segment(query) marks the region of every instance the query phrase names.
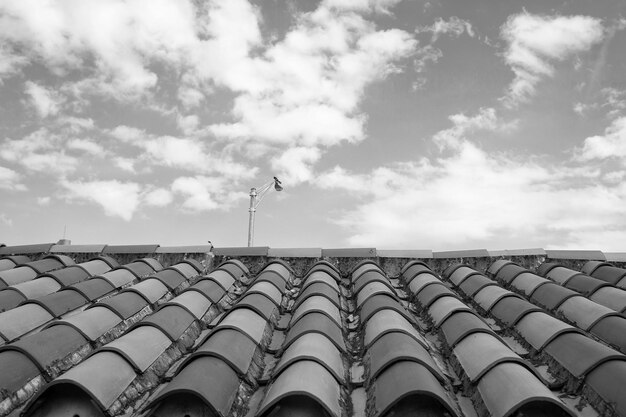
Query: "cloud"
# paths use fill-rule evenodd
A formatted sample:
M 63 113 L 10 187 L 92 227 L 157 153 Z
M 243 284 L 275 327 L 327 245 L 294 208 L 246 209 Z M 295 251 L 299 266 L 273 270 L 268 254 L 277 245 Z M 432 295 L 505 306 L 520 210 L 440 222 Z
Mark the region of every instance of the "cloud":
M 60 109 L 60 106 L 63 100 L 58 94 L 46 88 L 31 81 L 25 81 L 25 93 L 28 97 L 29 103 L 36 111 L 38 115 L 41 119 L 51 116 L 57 115 Z
M 64 136 L 52 132 L 47 128 L 41 128 L 20 139 L 5 139 L 0 148 L 0 158 L 13 163 L 20 164 L 26 171 L 64 175 L 74 171 L 79 163 L 78 159 L 68 154 L 63 150 L 65 141 Z
M 613 233 L 626 227 L 623 209 L 626 203 L 626 185 L 620 183 L 604 184 L 600 179 L 601 171 L 593 167 L 582 167 L 570 162 L 561 163 L 549 162 L 533 157 L 522 159 L 515 155 L 487 152 L 467 139 L 478 130 L 497 130 L 506 126 L 486 108 L 474 116 L 456 115 L 449 117 L 456 126 L 436 135 L 445 138 L 445 143 L 453 143 L 451 155 L 426 158 L 377 168 L 366 174 L 356 174 L 339 167 L 322 174 L 317 184 L 323 188 L 350 192 L 360 199 L 355 207 L 342 212 L 336 222 L 350 233 L 348 244 L 355 246 L 445 248 L 477 247 L 498 244 L 510 247 L 588 246 L 587 238 L 596 232 L 603 236 L 611 236 L 613 240 L 601 242 L 600 249 L 615 249 L 624 244 L 624 234 Z
M 623 160 L 626 164 L 626 115 L 613 121 L 606 129 L 603 135 L 599 135 L 586 138 L 582 147 L 576 150 L 576 158 L 580 161 L 615 159 Z
M 472 25 L 469 21 L 453 16 L 446 20 L 440 17 L 436 19 L 432 25 L 428 26 L 420 26 L 416 29 L 416 33 L 432 33 L 432 37 L 431 42 L 435 42 L 441 35 L 449 35 L 454 37 L 458 37 L 466 33 L 471 37 L 474 37 L 475 35 Z
M 49 205 L 51 201 L 51 197 L 47 196 L 42 196 L 44 197 L 37 197 L 37 199 L 36 200 L 38 205 L 43 206 L 47 206 Z
M 140 196 L 141 186 L 133 182 L 123 182 L 116 180 L 74 181 L 62 180 L 61 185 L 66 191 L 66 196 L 68 200 L 78 200 L 86 201 L 98 204 L 103 208 L 106 215 L 110 216 L 119 217 L 126 221 L 130 221 L 137 209 L 140 203 Z
M 172 184 L 171 188 L 174 193 L 182 196 L 184 200 L 182 207 L 192 212 L 197 212 L 220 209 L 228 209 L 238 202 L 244 200 L 248 197 L 247 193 L 237 191 L 232 189 L 225 179 L 217 177 L 199 176 L 193 177 L 178 177 Z
M 99 156 L 104 156 L 106 152 L 104 148 L 100 145 L 92 140 L 86 139 L 72 139 L 67 142 L 66 146 L 70 149 L 81 151 L 92 155 Z
M 9 216 L 4 213 L 0 213 L 0 223 L 10 227 L 13 225 L 13 221 Z
M 173 201 L 173 197 L 172 193 L 168 190 L 163 188 L 157 188 L 145 194 L 144 199 L 146 205 L 158 207 L 164 207 L 168 205 Z
M 503 100 L 508 107 L 514 107 L 520 103 L 528 101 L 536 92 L 536 86 L 542 79 L 554 76 L 555 70 L 552 64 L 556 61 L 563 61 L 571 56 L 588 50 L 603 39 L 604 31 L 601 20 L 587 16 L 546 16 L 525 13 L 510 16 L 507 21 L 501 28 L 501 36 L 507 43 L 507 48 L 504 54 L 504 59 L 514 72 L 515 76 Z
M 26 191 L 26 186 L 20 182 L 22 179 L 20 174 L 13 170 L 2 166 L 0 166 L 0 189 L 20 191 Z
M 313 166 L 321 157 L 321 152 L 316 148 L 297 147 L 289 149 L 277 157 L 272 160 L 272 167 L 280 178 L 289 178 L 291 185 L 297 184 L 301 182 L 306 182 L 314 179 Z

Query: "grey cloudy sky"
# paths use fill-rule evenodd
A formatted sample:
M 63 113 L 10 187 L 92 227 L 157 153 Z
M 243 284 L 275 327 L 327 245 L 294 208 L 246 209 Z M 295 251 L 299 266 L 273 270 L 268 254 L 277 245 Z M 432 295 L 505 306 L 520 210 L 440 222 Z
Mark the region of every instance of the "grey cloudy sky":
M 197 244 L 210 240 L 218 246 L 246 245 L 248 190 L 278 175 L 286 190 L 265 197 L 257 216 L 256 244 L 277 247 L 315 247 L 373 246 L 381 248 L 592 248 L 624 251 L 626 244 L 626 3 L 619 0 L 576 1 L 524 0 L 423 1 L 419 0 L 241 0 L 207 1 L 165 0 L 0 0 L 0 241 L 11 244 L 57 240 L 67 224 L 68 236 L 76 243 L 134 243 Z

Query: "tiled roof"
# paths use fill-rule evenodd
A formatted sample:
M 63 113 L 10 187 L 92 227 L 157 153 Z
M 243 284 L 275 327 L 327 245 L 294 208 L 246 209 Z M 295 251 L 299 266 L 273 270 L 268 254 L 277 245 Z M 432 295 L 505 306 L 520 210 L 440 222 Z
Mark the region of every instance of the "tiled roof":
M 241 417 L 322 416 L 326 417 L 457 416 L 626 416 L 626 269 L 593 251 L 508 251 L 498 255 L 484 250 L 444 252 L 361 249 L 297 249 L 184 247 L 167 252 L 157 245 L 113 247 L 104 245 L 95 253 L 88 244 L 80 251 L 25 247 L 29 257 L 14 254 L 0 260 L 0 416 L 198 416 Z M 7 254 L 18 253 L 9 246 Z

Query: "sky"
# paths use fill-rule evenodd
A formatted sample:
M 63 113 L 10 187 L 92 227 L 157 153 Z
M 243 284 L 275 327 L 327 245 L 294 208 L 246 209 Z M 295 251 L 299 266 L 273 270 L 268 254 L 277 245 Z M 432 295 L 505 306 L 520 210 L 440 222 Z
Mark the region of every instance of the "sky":
M 257 210 L 254 244 L 261 247 L 366 247 L 434 250 L 544 248 L 626 251 L 626 4 L 623 0 L 446 0 L 0 0 L 0 241 L 10 245 L 56 241 L 64 236 L 76 243 L 191 245 L 212 242 L 216 247 L 247 245 L 249 190 L 279 177 L 285 190 L 268 192 Z

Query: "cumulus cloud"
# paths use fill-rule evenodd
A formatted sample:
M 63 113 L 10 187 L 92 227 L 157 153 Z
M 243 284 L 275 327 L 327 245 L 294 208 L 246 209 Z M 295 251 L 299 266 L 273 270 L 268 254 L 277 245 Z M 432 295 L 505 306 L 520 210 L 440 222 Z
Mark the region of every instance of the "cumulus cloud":
M 164 207 L 168 205 L 173 201 L 173 197 L 172 193 L 168 190 L 163 188 L 157 188 L 146 193 L 144 197 L 145 204 L 151 206 L 160 207 Z
M 20 174 L 13 170 L 2 166 L 0 166 L 0 189 L 22 191 L 26 191 L 26 186 L 21 182 L 22 178 Z
M 4 213 L 0 213 L 0 224 L 3 224 L 10 227 L 13 225 L 13 221 L 9 216 Z
M 419 26 L 416 30 L 417 33 L 432 33 L 432 42 L 434 42 L 442 35 L 449 35 L 457 38 L 465 33 L 470 37 L 474 37 L 475 35 L 472 25 L 469 21 L 453 16 L 446 20 L 440 17 L 430 26 Z
M 626 117 L 620 117 L 612 122 L 606 129 L 603 135 L 598 135 L 586 138 L 582 147 L 577 150 L 577 157 L 579 161 L 601 160 L 614 158 L 626 161 Z
M 375 169 L 370 173 L 356 174 L 339 167 L 322 174 L 318 183 L 322 188 L 349 191 L 362 199 L 357 206 L 344 212 L 337 222 L 350 232 L 349 245 L 448 248 L 474 247 L 493 242 L 520 247 L 577 246 L 589 247 L 587 239 L 594 232 L 614 238 L 604 242 L 598 247 L 612 250 L 624 244 L 624 236 L 612 232 L 626 227 L 623 209 L 626 203 L 626 185 L 620 183 L 604 184 L 598 179 L 602 172 L 592 167 L 579 167 L 572 163 L 547 163 L 536 158 L 523 159 L 504 153 L 489 153 L 470 141 L 467 137 L 482 130 L 502 129 L 504 125 L 489 109 L 483 109 L 476 116 L 456 115 L 449 117 L 455 126 L 435 135 L 452 144 L 452 155 L 393 164 Z
M 44 118 L 58 114 L 62 100 L 62 98 L 56 93 L 46 88 L 31 81 L 25 81 L 25 93 L 28 97 L 29 103 L 36 111 L 40 118 Z
M 140 198 L 141 186 L 133 182 L 123 182 L 116 180 L 76 181 L 62 180 L 61 185 L 66 191 L 68 200 L 74 200 L 91 202 L 99 205 L 103 208 L 106 215 L 110 216 L 119 217 L 127 221 L 131 220 L 140 203 Z
M 87 139 L 82 139 L 74 138 L 76 139 L 69 140 L 66 145 L 70 149 L 80 151 L 91 154 L 97 156 L 103 156 L 106 152 L 102 146 L 95 142 L 91 140 Z
M 292 185 L 301 182 L 311 181 L 314 177 L 313 166 L 321 157 L 321 152 L 316 148 L 295 147 L 287 150 L 280 155 L 272 160 L 272 167 L 278 174 L 281 178 L 289 178 Z
M 524 13 L 508 17 L 507 21 L 501 28 L 501 36 L 507 43 L 507 48 L 504 54 L 504 59 L 514 72 L 515 76 L 503 100 L 507 106 L 513 107 L 522 102 L 528 101 L 536 92 L 536 86 L 542 79 L 554 76 L 555 69 L 552 63 L 565 60 L 574 55 L 588 50 L 603 39 L 604 31 L 601 19 L 587 16 L 546 16 Z
M 171 190 L 176 194 L 182 196 L 183 199 L 182 208 L 194 212 L 221 209 L 227 209 L 233 206 L 236 202 L 244 200 L 249 197 L 246 193 L 233 190 L 224 178 L 203 176 L 191 177 L 179 177 L 172 183 Z

